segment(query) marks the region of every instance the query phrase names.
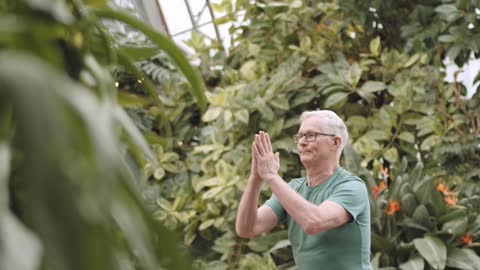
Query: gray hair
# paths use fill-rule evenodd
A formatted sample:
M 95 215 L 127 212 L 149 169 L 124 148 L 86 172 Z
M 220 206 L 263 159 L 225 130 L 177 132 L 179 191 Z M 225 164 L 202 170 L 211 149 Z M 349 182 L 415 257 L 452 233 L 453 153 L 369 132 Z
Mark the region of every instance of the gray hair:
M 304 111 L 300 117 L 300 123 L 302 123 L 305 119 L 313 117 L 317 117 L 327 119 L 328 123 L 326 132 L 333 134 L 341 138 L 341 144 L 339 148 L 338 156 L 339 158 L 345 146 L 348 142 L 349 137 L 347 128 L 344 122 L 335 112 L 328 110 L 317 110 L 313 111 Z

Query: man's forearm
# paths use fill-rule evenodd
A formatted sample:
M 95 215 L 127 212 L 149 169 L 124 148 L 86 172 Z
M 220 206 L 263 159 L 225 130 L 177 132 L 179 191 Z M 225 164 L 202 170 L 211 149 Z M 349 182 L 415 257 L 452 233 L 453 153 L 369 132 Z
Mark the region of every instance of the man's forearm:
M 269 186 L 272 192 L 277 198 L 281 204 L 291 217 L 306 231 L 307 231 L 312 224 L 316 224 L 320 222 L 318 212 L 317 206 L 306 200 L 289 187 L 288 185 L 280 176 L 276 175 L 277 176 L 272 177 L 265 181 Z
M 254 232 L 254 226 L 256 222 L 257 215 L 258 203 L 261 187 L 261 180 L 256 180 L 251 177 L 248 181 L 246 188 L 241 198 L 237 213 L 236 226 L 236 230 L 238 235 L 242 237 L 252 237 Z

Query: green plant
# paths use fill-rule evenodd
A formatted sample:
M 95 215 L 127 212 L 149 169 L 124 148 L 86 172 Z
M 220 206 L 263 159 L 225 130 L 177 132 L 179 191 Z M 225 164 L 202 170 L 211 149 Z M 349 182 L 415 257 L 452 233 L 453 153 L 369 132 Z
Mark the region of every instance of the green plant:
M 148 162 L 155 168 L 165 165 L 166 153 L 156 157 L 139 131 L 123 109 L 117 103 L 118 91 L 108 69 L 119 66 L 138 76 L 143 76 L 131 59 L 149 57 L 161 49 L 174 59 L 193 87 L 187 89 L 196 97 L 200 112 L 203 105 L 203 82 L 181 52 L 166 38 L 121 12 L 101 8 L 107 1 L 85 1 L 88 6 L 79 1 L 19 1 L 1 0 L 0 5 L 0 148 L 0 191 L 2 195 L 0 206 L 0 269 L 190 269 L 187 251 L 179 245 L 174 234 L 156 221 L 146 207 L 135 179 L 141 176 L 140 170 Z M 120 20 L 140 30 L 153 40 L 156 48 L 126 48 L 118 45 L 98 18 L 106 18 Z M 153 93 L 154 89 L 147 81 L 147 100 L 161 108 L 162 102 Z
M 267 130 L 271 135 L 274 146 L 281 154 L 282 176 L 287 180 L 302 174 L 295 147 L 290 137 L 298 127 L 298 117 L 302 111 L 320 108 L 332 108 L 345 120 L 350 130 L 352 148 L 344 155 L 343 166 L 362 176 L 372 191 L 372 220 L 374 263 L 376 268 L 414 269 L 419 265 L 434 269 L 471 269 L 477 267 L 479 234 L 477 225 L 479 172 L 478 129 L 478 89 L 472 98 L 466 98 L 464 90 L 458 82 L 444 83 L 443 59 L 447 56 L 461 64 L 465 63 L 465 54 L 478 53 L 477 21 L 472 21 L 473 30 L 454 32 L 455 27 L 469 27 L 464 23 L 475 16 L 475 3 L 466 1 L 431 1 L 416 3 L 405 1 L 249 1 L 237 1 L 233 4 L 228 0 L 214 6 L 228 15 L 219 24 L 244 14 L 245 24 L 231 27 L 234 45 L 224 59 L 224 69 L 219 73 L 208 57 L 219 49 L 202 44 L 196 35 L 189 44 L 198 52 L 201 69 L 206 81 L 216 83 L 207 95 L 209 106 L 202 118 L 204 125 L 192 152 L 184 153 L 192 181 L 185 188 L 163 198 L 175 207 L 159 206 L 160 219 L 166 221 L 193 211 L 201 213 L 176 223 L 176 227 L 185 231 L 185 240 L 201 259 L 221 269 L 235 269 L 241 267 L 244 254 L 257 253 L 270 255 L 281 269 L 292 264 L 285 238 L 238 239 L 234 231 L 234 222 L 237 205 L 249 172 L 249 146 L 257 130 Z M 444 199 L 452 199 L 435 190 L 442 181 L 456 194 L 456 207 L 446 207 Z M 464 11 L 452 13 L 454 17 L 444 17 L 445 5 Z M 464 233 L 470 234 L 471 244 L 463 245 L 456 241 Z M 445 41 L 443 36 L 452 31 L 462 37 Z M 431 256 L 439 248 L 443 255 L 435 261 Z M 262 200 L 269 196 L 268 190 L 262 190 Z M 459 264 L 459 258 L 472 264 L 467 266 Z M 432 251 L 424 248 L 431 242 L 435 247 Z M 391 208 L 390 215 L 385 212 L 386 206 Z M 419 221 L 432 222 L 427 227 Z M 378 193 L 382 182 L 384 192 Z M 461 221 L 454 215 L 463 214 Z M 460 46 L 462 53 L 454 53 Z

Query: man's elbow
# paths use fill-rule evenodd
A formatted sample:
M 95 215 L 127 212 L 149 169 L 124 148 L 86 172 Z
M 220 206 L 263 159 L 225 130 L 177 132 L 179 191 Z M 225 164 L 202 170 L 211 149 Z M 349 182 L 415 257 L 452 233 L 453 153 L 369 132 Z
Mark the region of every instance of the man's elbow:
M 304 231 L 307 235 L 312 235 L 310 236 L 316 235 L 322 231 L 312 227 L 306 227 L 305 226 Z
M 251 239 L 249 238 L 254 238 L 255 236 L 253 232 L 247 230 L 243 230 L 240 228 L 236 227 L 236 233 L 240 238 Z
M 317 224 L 313 222 L 306 223 L 303 227 L 304 232 L 308 235 L 316 235 L 320 233 L 325 230 L 322 227 Z
M 336 219 L 325 220 L 321 220 L 317 219 L 311 220 L 305 223 L 302 227 L 305 233 L 309 235 L 316 235 L 322 232 L 341 226 L 346 223 L 347 223 L 348 220 L 343 220 L 340 218 L 334 218 Z
M 253 233 L 249 232 L 247 232 L 241 231 L 237 229 L 237 233 L 238 237 L 248 239 L 253 238 L 256 236 Z

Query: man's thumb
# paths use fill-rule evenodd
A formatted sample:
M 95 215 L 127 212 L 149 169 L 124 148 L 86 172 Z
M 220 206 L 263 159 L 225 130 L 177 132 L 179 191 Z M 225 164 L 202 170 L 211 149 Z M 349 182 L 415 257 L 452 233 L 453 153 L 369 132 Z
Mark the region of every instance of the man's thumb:
M 276 151 L 275 156 L 277 160 L 278 161 L 279 161 L 279 157 L 280 153 L 278 151 L 277 153 Z

